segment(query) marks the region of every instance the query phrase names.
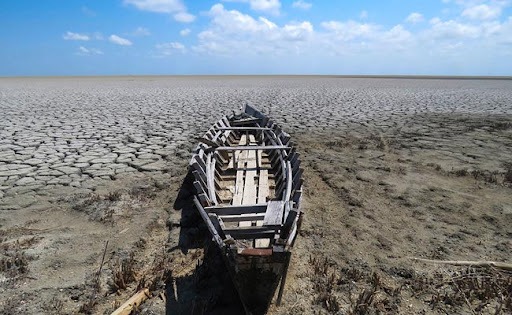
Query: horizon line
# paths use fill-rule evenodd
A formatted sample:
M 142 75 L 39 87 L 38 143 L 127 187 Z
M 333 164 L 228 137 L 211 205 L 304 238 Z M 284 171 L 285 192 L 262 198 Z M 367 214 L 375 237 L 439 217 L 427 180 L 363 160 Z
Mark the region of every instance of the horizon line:
M 476 79 L 481 80 L 512 80 L 512 76 L 494 75 L 393 75 L 389 74 L 379 75 L 370 74 L 366 75 L 348 74 L 266 74 L 111 74 L 107 75 L 22 75 L 4 76 L 0 75 L 0 79 L 9 79 L 38 78 L 42 79 L 49 78 L 111 78 L 120 77 L 118 78 L 128 77 L 211 77 L 314 77 L 337 78 L 366 78 L 389 79 L 459 79 L 463 80 L 465 79 L 472 80 Z

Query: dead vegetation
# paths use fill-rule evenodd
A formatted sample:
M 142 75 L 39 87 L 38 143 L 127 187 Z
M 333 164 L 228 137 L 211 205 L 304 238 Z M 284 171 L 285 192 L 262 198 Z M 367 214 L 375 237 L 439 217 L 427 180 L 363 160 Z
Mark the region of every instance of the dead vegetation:
M 316 257 L 310 256 L 308 261 L 310 268 L 308 276 L 312 284 L 314 294 L 313 303 L 319 306 L 328 314 L 346 313 L 352 315 L 401 313 L 409 307 L 404 304 L 411 295 L 418 299 L 422 300 L 433 309 L 449 313 L 494 314 L 510 314 L 512 310 L 512 273 L 491 268 L 464 268 L 456 267 L 439 269 L 432 272 L 420 272 L 404 273 L 394 269 L 383 273 L 363 265 L 355 265 L 351 267 L 340 267 L 334 262 L 325 257 Z
M 7 284 L 11 283 L 25 276 L 29 273 L 29 262 L 37 258 L 27 254 L 26 250 L 30 248 L 39 242 L 42 238 L 34 236 L 22 238 L 18 238 L 14 240 L 8 240 L 7 235 L 12 237 L 17 235 L 9 235 L 10 231 L 3 231 L 4 237 L 0 239 L 0 273 L 4 274 L 7 280 Z
M 113 258 L 110 264 L 110 269 L 112 273 L 112 277 L 109 283 L 111 292 L 115 293 L 116 292 L 127 289 L 130 284 L 136 280 L 136 264 L 133 253 L 129 253 L 123 257 L 117 257 Z

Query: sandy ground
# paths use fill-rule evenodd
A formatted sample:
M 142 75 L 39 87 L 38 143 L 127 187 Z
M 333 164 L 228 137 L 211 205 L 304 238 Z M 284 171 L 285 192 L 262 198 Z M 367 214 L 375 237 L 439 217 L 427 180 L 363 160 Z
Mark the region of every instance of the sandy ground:
M 189 201 L 191 190 L 186 178 L 188 158 L 195 141 L 214 121 L 249 100 L 288 130 L 299 149 L 305 174 L 304 223 L 295 247 L 282 306 L 272 305 L 269 314 L 380 314 L 511 313 L 512 280 L 509 274 L 418 262 L 409 257 L 449 260 L 479 260 L 512 261 L 512 80 L 384 79 L 309 77 L 114 77 L 110 78 L 76 78 L 0 79 L 0 314 L 72 314 L 77 313 L 108 314 L 141 287 L 150 287 L 155 295 L 138 310 L 143 314 L 241 314 L 240 305 L 206 232 Z

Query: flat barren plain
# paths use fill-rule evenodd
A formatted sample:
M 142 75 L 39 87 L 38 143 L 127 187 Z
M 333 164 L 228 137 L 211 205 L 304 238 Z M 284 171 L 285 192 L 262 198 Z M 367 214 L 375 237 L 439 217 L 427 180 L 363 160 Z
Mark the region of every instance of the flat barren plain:
M 301 154 L 305 185 L 303 224 L 294 251 L 281 307 L 271 304 L 270 314 L 512 314 L 512 275 L 501 269 L 446 265 L 418 260 L 512 262 L 512 80 L 417 78 L 388 78 L 207 76 L 203 77 L 122 77 L 0 78 L 0 314 L 109 314 L 141 288 L 149 288 L 152 296 L 134 312 L 140 314 L 239 314 L 243 312 L 225 270 L 201 220 L 190 205 L 191 190 L 186 168 L 196 141 L 217 119 L 249 102 L 261 109 L 290 133 Z

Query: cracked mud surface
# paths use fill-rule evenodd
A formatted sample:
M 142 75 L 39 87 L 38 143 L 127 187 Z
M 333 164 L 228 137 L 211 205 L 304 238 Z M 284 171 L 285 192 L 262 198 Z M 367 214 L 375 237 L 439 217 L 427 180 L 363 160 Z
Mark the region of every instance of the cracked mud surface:
M 510 231 L 512 208 L 511 188 L 507 180 L 507 163 L 512 163 L 512 80 L 372 79 L 309 77 L 114 77 L 110 78 L 50 78 L 0 79 L 0 225 L 3 260 L 11 259 L 15 253 L 25 252 L 25 258 L 0 275 L 0 296 L 19 313 L 34 314 L 43 307 L 60 310 L 61 314 L 74 313 L 86 302 L 87 280 L 99 267 L 105 243 L 109 241 L 102 281 L 102 294 L 110 294 L 96 306 L 96 312 L 112 310 L 115 300 L 121 301 L 133 293 L 134 287 L 113 294 L 109 281 L 113 268 L 110 263 L 133 252 L 140 275 L 154 263 L 165 248 L 177 280 L 195 273 L 196 260 L 202 261 L 202 242 L 187 253 L 180 252 L 178 244 L 183 231 L 191 235 L 199 233 L 193 223 L 183 221 L 181 211 L 172 210 L 195 140 L 217 119 L 249 101 L 267 113 L 292 135 L 302 157 L 307 190 L 304 202 L 305 220 L 297 245 L 283 307 L 270 309 L 272 314 L 331 312 L 317 298 L 310 256 L 328 257 L 333 269 L 353 268 L 367 272 L 379 272 L 384 280 L 398 286 L 404 283 L 404 277 L 437 267 L 410 264 L 406 256 L 446 259 L 472 259 L 507 260 L 512 247 Z M 407 290 L 392 302 L 400 313 L 442 313 L 446 308 L 432 309 L 426 298 Z M 347 288 L 341 284 L 332 290 L 342 310 L 349 311 L 351 300 Z M 155 297 L 148 304 L 148 309 L 161 314 L 167 305 Z M 187 281 L 185 297 L 192 295 L 193 286 Z M 186 297 L 175 310 L 190 307 Z M 456 312 L 472 313 L 462 305 Z M 358 282 L 351 293 L 364 286 Z

